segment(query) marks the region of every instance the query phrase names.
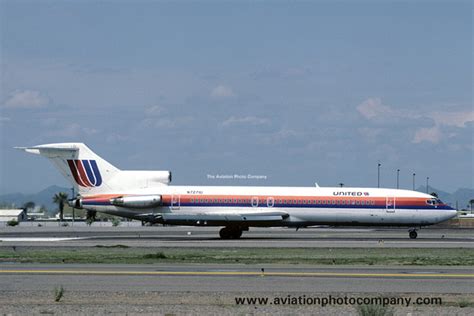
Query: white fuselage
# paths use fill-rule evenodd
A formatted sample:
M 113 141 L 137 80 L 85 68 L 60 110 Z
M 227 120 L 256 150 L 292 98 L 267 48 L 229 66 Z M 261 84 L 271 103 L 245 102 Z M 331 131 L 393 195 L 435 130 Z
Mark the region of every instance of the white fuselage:
M 163 186 L 159 188 L 145 189 L 101 195 L 83 196 L 82 203 L 83 208 L 124 216 L 133 217 L 140 214 L 137 218 L 158 218 L 158 222 L 187 225 L 225 225 L 226 222 L 241 221 L 250 226 L 297 226 L 324 225 L 370 225 L 393 226 L 416 226 L 429 225 L 444 221 L 456 215 L 456 211 L 427 194 L 406 190 L 363 188 L 278 187 L 186 186 Z M 159 206 L 146 209 L 137 209 L 111 205 L 110 200 L 115 197 L 132 196 L 160 195 L 163 203 Z

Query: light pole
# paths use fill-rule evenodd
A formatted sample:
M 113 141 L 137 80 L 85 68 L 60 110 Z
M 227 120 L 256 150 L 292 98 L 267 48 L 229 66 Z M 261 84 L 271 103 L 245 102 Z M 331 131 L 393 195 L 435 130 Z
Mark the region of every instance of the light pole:
M 429 177 L 426 177 L 426 192 L 428 195 L 429 191 Z
M 400 169 L 397 169 L 397 189 L 399 189 L 399 177 Z
M 75 216 L 75 212 L 74 203 L 72 206 L 72 222 L 74 225 Z M 72 194 L 72 199 L 74 199 L 74 187 L 71 188 Z
M 415 179 L 416 173 L 413 173 L 413 192 L 415 189 Z
M 380 171 L 381 163 L 378 163 L 378 188 L 380 188 Z

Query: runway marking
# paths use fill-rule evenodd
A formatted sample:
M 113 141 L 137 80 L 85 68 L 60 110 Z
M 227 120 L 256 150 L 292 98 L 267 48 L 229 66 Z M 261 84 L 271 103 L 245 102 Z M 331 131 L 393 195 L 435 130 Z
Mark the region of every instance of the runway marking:
M 0 274 L 53 274 L 76 275 L 149 275 L 172 276 L 277 276 L 300 277 L 381 277 L 392 277 L 411 278 L 415 277 L 426 278 L 474 278 L 474 274 L 461 274 L 421 273 L 361 273 L 327 272 L 272 272 L 232 271 L 116 271 L 84 270 L 23 270 L 7 269 L 5 270 L 0 270 Z
M 13 241 L 20 242 L 32 242 L 30 241 L 37 242 L 41 242 L 58 241 L 62 241 L 79 240 L 88 239 L 85 237 L 13 237 L 9 238 L 0 238 L 0 241 L 5 242 L 9 242 Z

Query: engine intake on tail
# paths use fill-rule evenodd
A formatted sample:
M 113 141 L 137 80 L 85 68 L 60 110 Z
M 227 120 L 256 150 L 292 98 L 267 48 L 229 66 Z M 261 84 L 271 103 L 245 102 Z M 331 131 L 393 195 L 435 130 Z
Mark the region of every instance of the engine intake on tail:
M 145 196 L 131 196 L 119 197 L 110 199 L 111 204 L 116 206 L 134 208 L 147 208 L 154 207 L 158 206 L 162 204 L 162 199 L 161 195 L 147 195 Z
M 82 209 L 82 199 L 78 197 L 79 198 L 73 199 L 69 199 L 68 201 L 68 205 L 73 208 Z

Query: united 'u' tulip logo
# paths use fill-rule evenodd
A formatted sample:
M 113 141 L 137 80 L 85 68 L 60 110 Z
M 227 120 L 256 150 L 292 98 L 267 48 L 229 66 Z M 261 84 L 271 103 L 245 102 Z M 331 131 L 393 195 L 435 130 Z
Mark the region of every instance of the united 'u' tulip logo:
M 95 160 L 67 160 L 69 167 L 74 178 L 77 184 L 84 187 L 99 187 L 102 183 L 102 178 L 96 162 Z

